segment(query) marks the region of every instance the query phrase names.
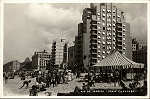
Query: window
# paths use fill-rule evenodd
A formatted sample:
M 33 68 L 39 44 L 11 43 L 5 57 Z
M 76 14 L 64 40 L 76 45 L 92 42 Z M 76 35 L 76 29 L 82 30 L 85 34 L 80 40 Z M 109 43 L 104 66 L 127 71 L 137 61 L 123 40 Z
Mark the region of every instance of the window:
M 90 11 L 86 12 L 90 14 L 91 12 Z
M 127 48 L 123 47 L 123 51 L 124 50 Z
M 102 38 L 105 39 L 105 37 Z
M 109 46 L 107 46 L 108 51 L 109 50 Z
M 103 51 L 103 54 L 105 54 L 105 51 Z
M 122 39 L 125 40 L 125 38 Z
M 111 24 L 108 24 L 108 27 L 111 27 Z
M 100 31 L 97 32 L 100 34 Z
M 109 32 L 108 31 L 107 36 L 111 36 L 111 33 Z
M 97 19 L 98 20 L 100 20 L 99 16 Z
M 113 28 L 114 27 L 117 25 L 113 24 Z
M 102 9 L 103 12 L 105 12 L 105 9 Z
M 112 48 L 115 49 L 115 47 Z
M 108 45 L 112 44 L 110 43 L 112 42 L 107 42 Z
M 105 27 L 103 27 L 103 30 L 105 30 Z
M 111 14 L 108 14 L 107 17 L 110 18 L 111 18 Z
M 116 16 L 119 18 L 120 18 L 120 15 Z
M 111 47 L 108 48 L 111 50 Z
M 112 11 L 108 9 L 107 11 L 108 13 Z
M 105 14 L 103 12 L 103 17 L 105 17 Z
M 103 46 L 103 49 L 105 49 L 105 46 Z
M 102 56 L 103 60 L 105 57 L 106 56 Z
M 102 43 L 100 42 L 102 41 L 98 41 L 98 44 Z
M 111 19 L 109 18 L 106 20 L 109 22 L 111 22 Z
M 99 11 L 97 14 L 98 15 L 100 15 Z
M 102 37 L 98 36 L 98 40 L 99 39 Z
M 111 53 L 109 52 L 111 51 L 107 51 L 107 54 Z
M 96 61 L 99 63 L 100 61 L 101 60 Z
M 102 25 L 104 26 L 105 24 L 103 21 Z
M 117 12 L 115 11 L 117 10 L 113 9 L 113 13 Z
M 115 18 L 114 20 L 113 18 L 113 22 L 116 22 Z
M 122 53 L 125 54 L 125 52 Z
M 90 18 L 90 15 L 88 15 L 87 18 Z
M 98 28 L 99 29 L 100 29 L 99 25 Z
M 117 34 L 113 33 L 113 37 L 114 36 Z
M 127 30 L 123 29 L 123 33 L 124 32 Z
M 100 22 L 96 22 L 99 24 L 100 24 Z
M 125 34 L 122 35 L 125 36 Z
M 109 35 L 107 38 L 108 40 L 112 38 L 110 37 Z
M 102 44 L 105 44 L 104 40 Z
M 113 42 L 113 45 L 115 45 L 115 42 Z
M 115 29 L 113 29 L 113 32 L 115 32 Z
M 125 27 L 125 25 L 122 26 Z
M 97 56 L 100 58 L 100 55 Z
M 111 29 L 112 28 L 107 28 L 107 31 L 110 31 Z
M 100 46 L 97 47 L 100 48 Z
M 105 21 L 105 18 L 102 18 L 103 21 Z
M 98 54 L 99 53 L 102 51 L 98 50 Z
M 115 41 L 116 40 L 113 36 L 113 41 Z
M 105 32 L 101 33 L 104 35 L 105 35 Z

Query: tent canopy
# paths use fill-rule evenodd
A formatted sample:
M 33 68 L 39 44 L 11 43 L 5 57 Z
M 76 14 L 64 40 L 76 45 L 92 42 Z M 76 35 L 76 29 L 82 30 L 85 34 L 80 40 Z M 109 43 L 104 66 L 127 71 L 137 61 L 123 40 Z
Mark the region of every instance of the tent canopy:
M 96 67 L 102 67 L 111 66 L 115 67 L 118 66 L 116 67 L 120 66 L 118 67 L 122 66 L 122 68 L 144 68 L 144 64 L 138 63 L 135 62 L 129 59 L 120 53 L 118 52 L 120 51 L 116 51 L 114 52 L 98 63 L 93 66 Z

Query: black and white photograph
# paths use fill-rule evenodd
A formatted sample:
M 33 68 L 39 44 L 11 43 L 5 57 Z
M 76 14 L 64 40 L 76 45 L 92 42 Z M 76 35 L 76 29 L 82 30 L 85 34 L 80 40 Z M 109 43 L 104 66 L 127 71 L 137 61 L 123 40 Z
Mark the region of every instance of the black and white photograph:
M 148 96 L 148 48 L 148 3 L 146 2 L 137 3 L 105 2 L 77 3 L 31 3 L 3 3 L 3 67 L 3 79 L 3 96 L 49 96 L 47 97 L 56 96 L 113 96 Z

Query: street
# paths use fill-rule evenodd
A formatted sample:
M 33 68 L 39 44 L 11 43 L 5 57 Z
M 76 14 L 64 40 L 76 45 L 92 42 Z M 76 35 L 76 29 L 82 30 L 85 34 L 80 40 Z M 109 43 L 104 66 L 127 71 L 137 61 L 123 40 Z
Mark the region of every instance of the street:
M 32 86 L 33 85 L 35 84 L 35 78 L 29 78 L 26 80 L 31 80 L 31 83 L 29 84 L 29 88 L 26 89 L 24 86 L 22 89 L 19 89 L 20 86 L 21 88 L 23 80 L 19 80 L 21 79 L 19 77 L 15 77 L 15 79 L 9 79 L 6 85 L 4 81 L 4 85 L 3 92 L 4 96 L 29 96 L 29 90 Z M 51 93 L 52 96 L 57 96 L 57 93 L 66 93 L 73 92 L 75 87 L 78 86 L 80 88 L 82 88 L 83 82 L 80 82 L 79 79 L 74 79 L 71 81 L 67 83 L 69 84 L 60 84 L 55 87 L 52 87 L 52 86 L 46 89 L 48 90 L 41 92 L 38 93 L 38 96 L 44 96 L 46 95 L 46 91 L 47 92 Z M 122 88 L 117 85 L 118 86 L 114 87 L 114 83 L 95 83 L 95 87 L 92 88 L 97 88 L 110 89 L 108 88 L 112 89 L 110 88 L 117 89 L 115 88 L 119 89 Z

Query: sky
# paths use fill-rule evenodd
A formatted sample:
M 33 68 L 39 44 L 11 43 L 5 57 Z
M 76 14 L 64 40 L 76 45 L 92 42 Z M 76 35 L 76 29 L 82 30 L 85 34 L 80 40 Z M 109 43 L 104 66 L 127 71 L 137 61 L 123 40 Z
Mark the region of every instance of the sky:
M 82 22 L 82 13 L 83 9 L 89 7 L 89 4 L 84 3 L 84 4 L 79 3 L 73 4 L 62 4 L 56 3 L 58 4 L 42 3 L 32 3 L 16 4 L 12 3 L 14 4 L 5 4 L 4 7 L 4 57 L 3 59 L 4 63 L 8 62 L 12 60 L 19 60 L 20 62 L 24 61 L 27 56 L 31 59 L 32 54 L 33 55 L 34 51 L 41 51 L 45 49 L 49 52 L 50 52 L 51 48 L 51 44 L 54 39 L 61 38 L 60 34 L 61 36 L 71 43 L 68 44 L 72 45 L 71 41 L 72 42 L 77 34 L 77 29 L 78 23 Z M 121 3 L 123 4 L 115 4 L 116 6 L 126 13 L 126 19 L 130 24 L 130 30 L 133 37 L 135 37 L 140 40 L 147 40 L 147 5 L 145 4 L 139 3 L 141 4 L 134 3 L 130 4 L 126 3 Z

